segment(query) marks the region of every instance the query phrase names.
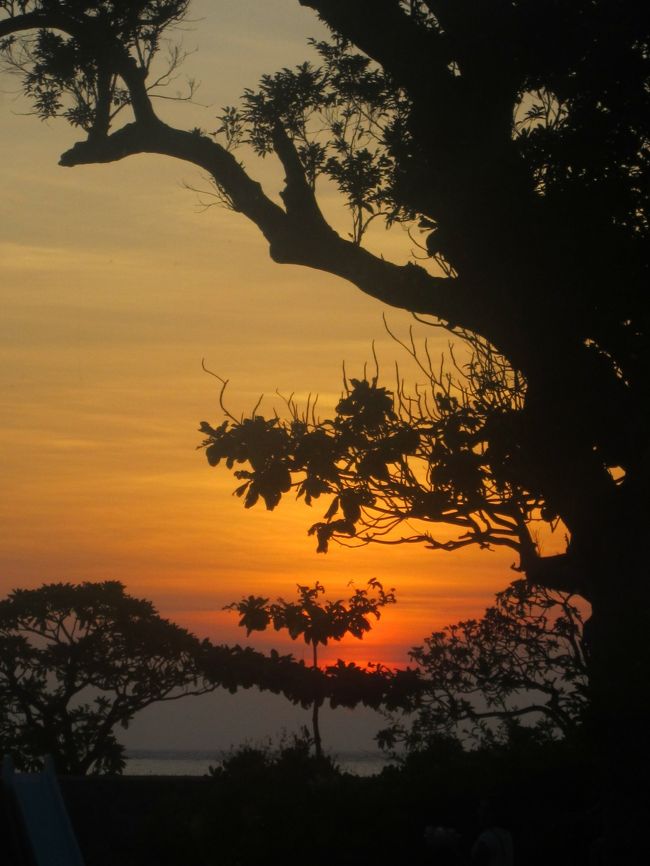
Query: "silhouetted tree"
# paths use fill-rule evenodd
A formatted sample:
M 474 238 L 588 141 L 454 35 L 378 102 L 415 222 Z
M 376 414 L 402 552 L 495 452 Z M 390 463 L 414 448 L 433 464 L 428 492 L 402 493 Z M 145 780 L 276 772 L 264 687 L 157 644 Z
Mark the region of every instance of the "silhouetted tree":
M 318 581 L 313 587 L 298 585 L 298 601 L 288 602 L 281 598 L 269 605 L 269 599 L 251 595 L 229 605 L 225 609 L 236 611 L 240 614 L 239 625 L 245 628 L 248 636 L 254 631 L 265 631 L 271 624 L 276 631 L 287 629 L 292 640 L 302 638 L 306 644 L 312 646 L 312 667 L 315 672 L 318 668 L 318 645 L 326 646 L 330 640 L 339 641 L 349 634 L 359 639 L 371 628 L 370 617 L 381 618 L 380 608 L 396 602 L 394 590 L 384 591 L 383 586 L 377 579 L 370 579 L 367 589 L 356 589 L 347 602 L 325 600 L 321 602 L 318 597 L 326 591 Z M 322 758 L 322 742 L 319 725 L 319 710 L 323 700 L 323 691 L 313 696 L 312 709 L 312 728 L 316 758 Z
M 390 727 L 380 733 L 384 745 L 404 744 L 410 749 L 420 749 L 441 736 L 455 736 L 464 741 L 482 744 L 506 736 L 525 719 L 532 719 L 533 734 L 544 738 L 575 737 L 584 721 L 589 699 L 586 654 L 583 638 L 583 618 L 574 596 L 533 587 L 519 579 L 497 595 L 495 604 L 487 609 L 483 617 L 453 624 L 427 638 L 424 645 L 411 650 L 410 655 L 423 679 L 422 688 L 404 708 L 410 713 L 401 721 L 394 718 Z
M 206 647 L 187 631 L 159 616 L 151 602 L 129 596 L 118 581 L 99 582 L 46 584 L 37 589 L 16 589 L 0 602 L 0 751 L 13 754 L 17 766 L 26 770 L 39 766 L 44 755 L 52 754 L 59 772 L 73 774 L 121 772 L 124 766 L 124 748 L 116 739 L 115 728 L 127 726 L 137 712 L 156 702 L 175 700 L 184 696 L 202 694 L 215 688 L 201 673 L 201 659 Z
M 148 87 L 157 79 L 151 62 L 163 31 L 185 14 L 187 3 L 56 0 L 9 0 L 1 3 L 0 38 L 42 117 L 63 114 L 88 136 L 61 156 L 61 165 L 109 162 L 142 152 L 167 154 L 193 163 L 212 176 L 220 199 L 260 227 L 275 261 L 306 265 L 340 276 L 380 300 L 484 337 L 524 376 L 527 386 L 522 405 L 504 413 L 494 435 L 508 447 L 510 481 L 540 499 L 565 525 L 569 541 L 563 554 L 544 557 L 533 545 L 521 565 L 535 583 L 581 594 L 592 603 L 590 673 L 596 730 L 606 762 L 605 788 L 622 792 L 642 789 L 650 766 L 650 748 L 645 730 L 650 649 L 643 636 L 650 606 L 645 530 L 648 523 L 648 304 L 648 219 L 650 6 L 623 0 L 498 0 L 483 4 L 459 0 L 301 0 L 333 30 L 332 42 L 317 45 L 320 67 L 304 66 L 264 78 L 260 90 L 247 92 L 242 107 L 223 112 L 220 141 L 200 131 L 175 130 L 156 117 Z M 430 264 L 397 265 L 361 246 L 368 218 L 414 221 Z M 280 203 L 267 196 L 230 150 L 240 141 L 249 141 L 259 154 L 275 153 L 286 174 Z M 322 174 L 336 183 L 353 216 L 350 238 L 340 237 L 325 220 L 315 196 Z M 631 820 L 625 794 L 619 820 L 643 827 L 647 820 Z M 132 118 L 118 128 L 114 119 L 118 111 Z

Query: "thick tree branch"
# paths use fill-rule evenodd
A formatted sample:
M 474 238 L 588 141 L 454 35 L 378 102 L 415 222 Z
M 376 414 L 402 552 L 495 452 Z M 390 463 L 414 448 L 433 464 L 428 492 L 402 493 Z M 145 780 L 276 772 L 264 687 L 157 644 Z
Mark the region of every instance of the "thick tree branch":
M 299 0 L 300 5 L 313 9 L 326 24 L 334 30 L 343 33 L 359 48 L 389 71 L 399 85 L 406 87 L 410 92 L 422 95 L 433 87 L 447 91 L 455 87 L 455 80 L 448 67 L 451 58 L 448 53 L 444 38 L 434 31 L 417 25 L 400 7 L 397 0 Z M 426 73 L 423 74 L 422 57 L 427 57 Z
M 525 574 L 529 583 L 557 592 L 565 592 L 573 594 L 579 594 L 586 598 L 590 596 L 584 576 L 572 556 L 568 553 L 546 556 L 540 556 L 536 542 L 532 538 L 529 527 L 524 520 L 520 520 L 518 529 L 519 543 L 520 565 L 517 569 Z
M 234 209 L 249 218 L 261 231 L 269 243 L 271 256 L 277 263 L 298 264 L 328 272 L 346 279 L 368 294 L 392 306 L 436 316 L 445 321 L 468 328 L 477 327 L 469 294 L 457 280 L 431 276 L 423 267 L 411 264 L 400 266 L 378 257 L 341 237 L 327 224 L 314 201 L 310 201 L 311 192 L 301 180 L 290 149 L 291 145 L 284 133 L 277 133 L 278 149 L 288 178 L 284 194 L 286 211 L 265 195 L 260 184 L 252 180 L 230 152 L 218 143 L 198 133 L 173 129 L 156 118 L 155 122 L 129 124 L 108 137 L 78 143 L 61 157 L 60 164 L 69 167 L 83 164 L 112 162 L 137 153 L 158 153 L 189 162 L 207 171 L 232 202 Z
M 82 22 L 54 11 L 46 12 L 32 12 L 14 16 L 0 21 L 0 39 L 11 35 L 25 31 L 43 29 L 56 29 L 79 38 L 83 35 L 84 30 Z
M 106 137 L 94 130 L 90 141 L 79 143 L 61 157 L 62 166 L 117 160 L 136 153 L 159 153 L 188 161 L 208 171 L 235 207 L 257 225 L 269 243 L 271 257 L 278 263 L 300 264 L 337 275 L 384 303 L 419 313 L 433 315 L 449 324 L 484 332 L 485 300 L 457 280 L 434 277 L 418 265 L 396 266 L 340 237 L 325 221 L 306 182 L 293 145 L 282 129 L 275 130 L 274 147 L 286 171 L 286 186 L 283 195 L 286 211 L 270 200 L 231 155 L 217 143 L 201 135 L 173 129 L 156 118 L 145 86 L 146 70 L 108 33 L 98 34 L 98 22 L 90 18 L 74 18 L 56 13 L 29 13 L 0 22 L 0 37 L 29 29 L 51 28 L 61 30 L 82 42 L 102 46 L 102 62 L 122 78 L 128 89 L 136 121 Z M 392 0 L 342 2 L 334 1 L 306 4 L 348 25 L 367 6 L 368 18 L 364 23 L 365 41 L 359 38 L 359 46 L 366 51 L 368 38 L 377 42 L 376 57 L 387 64 L 418 55 L 417 46 L 431 53 L 438 35 L 417 26 Z M 442 79 L 453 84 L 454 80 L 438 56 Z M 396 43 L 414 39 L 413 50 L 405 53 Z M 413 86 L 423 77 L 413 66 Z M 391 57 L 379 57 L 386 51 Z
M 86 164 L 106 163 L 118 161 L 128 156 L 143 153 L 157 153 L 189 162 L 209 172 L 215 179 L 217 183 L 226 189 L 236 211 L 243 213 L 256 224 L 267 237 L 285 216 L 284 211 L 264 195 L 260 185 L 249 177 L 231 153 L 217 143 L 199 133 L 178 130 L 168 126 L 156 118 L 154 122 L 128 124 L 105 138 L 78 142 L 60 157 L 60 166 L 71 167 Z
M 568 553 L 547 556 L 531 555 L 526 556 L 522 555 L 521 564 L 527 580 L 531 583 L 553 591 L 564 592 L 579 594 L 590 601 L 591 593 L 583 575 L 577 566 L 573 557 Z
M 329 228 L 317 202 L 314 192 L 308 182 L 297 151 L 293 142 L 281 125 L 277 123 L 273 132 L 273 147 L 285 171 L 285 188 L 280 194 L 286 208 L 287 215 L 306 221 L 318 231 L 326 230 Z

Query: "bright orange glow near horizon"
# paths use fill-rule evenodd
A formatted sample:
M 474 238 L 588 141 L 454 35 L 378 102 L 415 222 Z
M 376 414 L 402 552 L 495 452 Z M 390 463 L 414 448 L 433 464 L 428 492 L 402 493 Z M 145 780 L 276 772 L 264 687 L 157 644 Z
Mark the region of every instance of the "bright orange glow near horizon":
M 390 387 L 399 350 L 383 330 L 382 312 L 403 336 L 412 322 L 406 313 L 388 309 L 329 275 L 271 263 L 263 238 L 240 216 L 217 208 L 201 209 L 189 187 L 207 185 L 190 166 L 149 155 L 110 165 L 61 169 L 57 157 L 81 136 L 62 121 L 40 124 L 10 92 L 18 84 L 9 78 L 0 97 L 2 133 L 2 301 L 0 391 L 2 413 L 0 593 L 53 581 L 120 580 L 131 594 L 151 599 L 163 615 L 213 641 L 246 643 L 245 634 L 222 606 L 247 594 L 292 598 L 297 583 L 322 582 L 329 598 L 348 597 L 350 580 L 360 587 L 373 577 L 396 589 L 398 598 L 363 641 L 336 642 L 321 653 L 322 659 L 405 665 L 408 649 L 445 624 L 480 614 L 512 577 L 513 552 L 434 553 L 413 545 L 348 549 L 333 545 L 329 555 L 318 555 L 306 528 L 320 518 L 328 505 L 284 503 L 271 515 L 259 506 L 247 512 L 232 494 L 236 482 L 229 473 L 209 468 L 200 445 L 199 421 L 219 422 L 218 383 L 202 371 L 201 362 L 231 381 L 226 399 L 235 414 L 251 409 L 263 391 L 266 408 L 282 405 L 275 390 L 301 399 L 318 392 L 324 417 L 341 392 L 341 362 L 351 376 L 360 376 L 376 339 L 385 385 Z M 182 127 L 216 128 L 215 115 L 262 75 L 308 57 L 306 37 L 323 33 L 313 15 L 291 0 L 215 4 L 202 0 L 193 4 L 191 27 L 183 35 L 186 48 L 198 50 L 187 59 L 187 72 L 202 81 L 198 105 L 161 103 L 161 113 Z M 248 642 L 310 659 L 309 650 L 270 630 Z M 387 256 L 408 257 L 411 242 L 399 229 L 373 239 Z M 248 165 L 254 175 L 273 185 L 278 178 L 269 162 Z M 448 347 L 445 334 L 417 326 L 441 352 Z

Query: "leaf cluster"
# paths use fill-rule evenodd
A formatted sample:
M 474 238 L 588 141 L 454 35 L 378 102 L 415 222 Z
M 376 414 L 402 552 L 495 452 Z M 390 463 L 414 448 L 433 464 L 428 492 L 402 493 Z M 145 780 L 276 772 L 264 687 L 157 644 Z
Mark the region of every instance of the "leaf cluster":
M 316 536 L 319 552 L 326 552 L 331 539 L 384 542 L 421 541 L 432 547 L 451 550 L 471 544 L 482 546 L 505 545 L 518 551 L 529 542 L 527 523 L 542 519 L 553 522 L 555 513 L 545 502 L 516 445 L 516 433 L 525 394 L 525 383 L 490 347 L 480 346 L 461 368 L 452 352 L 457 375 L 434 369 L 427 351 L 424 366 L 428 384 L 409 396 L 400 382 L 396 393 L 379 385 L 377 379 L 345 379 L 346 391 L 337 405 L 335 417 L 321 421 L 289 404 L 290 418 L 254 416 L 237 420 L 232 415 L 216 428 L 204 421 L 199 429 L 207 436 L 202 443 L 211 466 L 224 462 L 243 483 L 234 491 L 250 509 L 261 497 L 270 511 L 292 490 L 309 505 L 324 495 L 330 498 L 323 520 L 312 525 L 308 532 Z M 461 531 L 456 538 L 438 540 L 426 526 L 441 523 Z M 410 532 L 406 537 L 395 534 L 403 528 Z M 234 469 L 236 464 L 249 464 L 247 469 Z M 408 349 L 417 358 L 415 347 Z
M 317 67 L 307 61 L 293 69 L 285 68 L 275 74 L 263 76 L 258 88 L 245 90 L 239 106 L 228 106 L 223 109 L 216 134 L 224 136 L 230 149 L 246 143 L 259 155 L 265 156 L 275 151 L 275 135 L 278 127 L 282 128 L 294 145 L 308 183 L 313 191 L 319 178 L 332 183 L 341 194 L 352 217 L 351 239 L 358 244 L 374 218 L 381 216 L 391 222 L 405 216 L 391 192 L 396 166 L 389 152 L 388 143 L 402 127 L 408 100 L 369 58 L 353 50 L 347 39 L 335 38 L 330 42 L 310 40 L 321 62 Z
M 106 134 L 113 119 L 131 100 L 129 90 L 121 76 L 127 61 L 143 80 L 148 76 L 155 56 L 162 47 L 165 31 L 186 16 L 190 0 L 36 0 L 23 2 L 3 2 L 0 7 L 8 19 L 27 14 L 36 16 L 35 25 L 43 24 L 33 35 L 9 36 L 1 45 L 5 69 L 19 75 L 24 93 L 32 103 L 34 112 L 42 119 L 62 116 L 72 125 L 90 132 Z M 166 71 L 152 83 L 151 90 L 168 82 L 170 75 L 182 59 L 178 51 L 171 48 Z M 68 32 L 61 32 L 60 24 L 65 24 Z
M 369 617 L 380 618 L 380 608 L 396 601 L 394 590 L 385 591 L 382 584 L 377 579 L 371 579 L 365 589 L 357 588 L 347 602 L 341 599 L 321 601 L 319 597 L 325 592 L 324 587 L 317 581 L 313 587 L 298 584 L 298 597 L 296 601 L 287 601 L 281 598 L 270 604 L 268 598 L 249 596 L 227 605 L 225 609 L 235 611 L 240 615 L 239 625 L 245 628 L 248 636 L 254 631 L 264 631 L 271 623 L 276 631 L 286 629 L 293 641 L 301 637 L 308 646 L 327 645 L 330 640 L 339 641 L 349 634 L 360 639 L 372 628 Z

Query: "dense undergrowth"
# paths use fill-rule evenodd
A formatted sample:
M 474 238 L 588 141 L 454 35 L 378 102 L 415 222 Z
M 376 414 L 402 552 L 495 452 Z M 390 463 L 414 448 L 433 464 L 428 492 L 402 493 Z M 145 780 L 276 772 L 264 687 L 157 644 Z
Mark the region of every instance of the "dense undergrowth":
M 181 795 L 171 780 L 151 781 L 160 796 L 154 804 L 151 797 L 146 826 L 141 826 L 140 858 L 122 853 L 121 862 L 169 864 L 193 863 L 211 866 L 244 866 L 278 862 L 349 866 L 438 863 L 424 843 L 424 828 L 428 825 L 456 828 L 467 852 L 479 830 L 477 807 L 486 796 L 499 804 L 503 822 L 514 835 L 518 864 L 563 866 L 588 864 L 591 845 L 600 833 L 598 804 L 593 793 L 597 765 L 566 742 L 539 744 L 524 742 L 468 752 L 452 741 L 440 740 L 368 778 L 342 772 L 333 758 L 314 759 L 305 740 L 299 740 L 273 749 L 248 746 L 234 751 L 188 794 Z M 155 826 L 159 829 L 146 840 L 143 836 Z M 145 850 L 152 859 L 141 859 Z

